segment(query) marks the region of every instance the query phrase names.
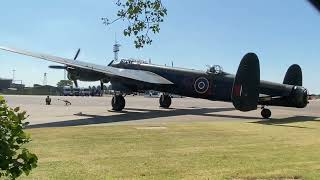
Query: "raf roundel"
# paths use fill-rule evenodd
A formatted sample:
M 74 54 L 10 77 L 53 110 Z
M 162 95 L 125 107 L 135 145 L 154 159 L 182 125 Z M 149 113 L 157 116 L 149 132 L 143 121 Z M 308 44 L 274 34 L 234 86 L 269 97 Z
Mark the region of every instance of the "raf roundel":
M 197 93 L 202 94 L 206 93 L 208 91 L 209 87 L 209 81 L 204 77 L 200 77 L 197 79 L 196 80 L 194 84 L 194 88 Z

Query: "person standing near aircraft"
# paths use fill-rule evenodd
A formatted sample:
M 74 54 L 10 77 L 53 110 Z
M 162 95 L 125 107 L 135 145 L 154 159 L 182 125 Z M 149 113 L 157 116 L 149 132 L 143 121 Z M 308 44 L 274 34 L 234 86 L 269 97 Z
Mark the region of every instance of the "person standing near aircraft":
M 46 101 L 46 105 L 51 105 L 51 99 L 48 95 L 45 100 Z

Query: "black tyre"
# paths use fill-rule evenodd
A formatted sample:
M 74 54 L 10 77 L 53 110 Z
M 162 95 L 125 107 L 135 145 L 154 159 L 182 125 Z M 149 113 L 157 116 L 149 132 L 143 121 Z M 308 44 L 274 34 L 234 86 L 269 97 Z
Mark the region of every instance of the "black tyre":
M 112 107 L 112 109 L 115 111 L 120 111 L 124 109 L 125 105 L 125 100 L 123 96 L 121 95 L 117 95 L 113 96 L 111 103 Z
M 161 107 L 165 108 L 169 108 L 172 102 L 171 97 L 168 95 L 161 95 L 159 100 L 160 106 Z
M 262 109 L 261 114 L 261 116 L 265 119 L 269 119 L 271 116 L 271 111 L 268 109 Z
M 124 109 L 125 105 L 126 101 L 125 103 L 125 98 L 122 96 L 119 97 L 120 102 L 120 106 L 121 110 Z

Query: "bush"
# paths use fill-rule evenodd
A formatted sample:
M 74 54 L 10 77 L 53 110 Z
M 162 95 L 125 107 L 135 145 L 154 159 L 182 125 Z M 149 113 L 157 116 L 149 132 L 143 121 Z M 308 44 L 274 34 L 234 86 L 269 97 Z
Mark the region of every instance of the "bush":
M 38 159 L 36 155 L 29 152 L 28 149 L 21 147 L 32 140 L 30 138 L 23 130 L 23 129 L 28 123 L 23 121 L 27 118 L 25 111 L 21 112 L 19 107 L 13 108 L 15 109 L 9 108 L 4 98 L 0 96 L 0 177 L 7 177 L 11 179 L 15 179 L 24 173 L 28 175 L 33 168 L 37 167 L 37 163 Z

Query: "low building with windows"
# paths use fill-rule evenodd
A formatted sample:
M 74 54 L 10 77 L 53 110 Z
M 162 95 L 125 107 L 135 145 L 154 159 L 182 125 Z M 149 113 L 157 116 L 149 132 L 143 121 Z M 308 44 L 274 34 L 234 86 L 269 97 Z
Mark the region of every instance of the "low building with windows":
M 0 78 L 0 90 L 5 89 L 7 89 L 11 87 L 12 83 L 12 79 L 8 79 Z

